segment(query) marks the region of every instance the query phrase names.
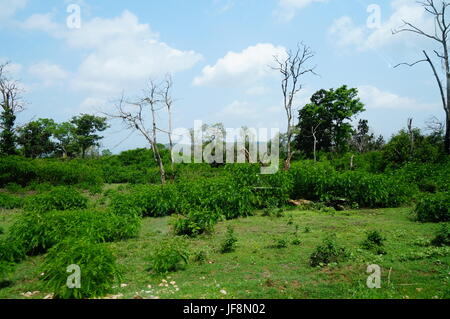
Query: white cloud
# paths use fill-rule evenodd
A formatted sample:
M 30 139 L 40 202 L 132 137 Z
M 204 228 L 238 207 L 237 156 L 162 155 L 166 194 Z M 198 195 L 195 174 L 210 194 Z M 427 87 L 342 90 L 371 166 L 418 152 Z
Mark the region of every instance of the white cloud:
M 244 126 L 258 128 L 280 128 L 282 131 L 285 127 L 285 116 L 283 107 L 281 105 L 277 106 L 254 102 L 250 102 L 238 100 L 235 100 L 210 118 L 211 121 L 219 121 L 225 124 L 226 127 L 236 127 Z
M 62 68 L 61 66 L 53 64 L 46 62 L 41 62 L 28 67 L 28 73 L 34 77 L 40 80 L 42 85 L 47 86 L 51 86 L 57 83 L 61 80 L 65 80 L 69 77 L 69 73 Z
M 318 2 L 325 3 L 323 2 L 328 2 L 330 0 L 279 0 L 278 4 L 278 8 L 275 12 L 276 15 L 281 19 L 288 22 L 294 18 L 297 12 L 298 11 L 314 3 Z
M 27 4 L 27 0 L 0 0 L 0 22 L 4 20 L 7 20 L 14 16 L 15 13 L 20 10 L 24 8 L 25 8 L 26 4 Z
M 53 21 L 53 13 L 47 13 L 45 14 L 34 14 L 29 17 L 23 22 L 19 25 L 24 29 L 29 30 L 33 30 L 46 32 L 54 36 L 62 37 L 64 33 L 65 29 L 62 25 L 59 25 Z
M 286 55 L 286 48 L 279 46 L 275 46 L 271 44 L 266 43 L 248 47 L 239 53 L 233 52 L 229 52 L 222 58 L 217 61 L 216 64 L 207 66 L 202 70 L 202 74 L 194 79 L 194 85 L 208 85 L 243 86 L 258 86 L 260 81 L 272 75 L 276 74 L 270 67 L 274 61 L 274 56 L 278 56 L 283 59 Z
M 5 58 L 0 57 L 0 64 L 3 64 L 1 65 L 8 63 L 8 64 L 4 70 L 4 72 L 13 77 L 13 78 L 17 78 L 19 76 L 23 69 L 23 67 L 21 64 L 15 63 L 10 62 L 10 60 Z
M 431 110 L 439 107 L 436 105 L 424 103 L 408 97 L 403 97 L 393 93 L 381 90 L 374 86 L 366 85 L 358 86 L 359 96 L 364 104 L 365 103 L 367 109 L 397 109 L 420 110 Z
M 350 17 L 346 16 L 336 19 L 329 29 L 329 35 L 336 46 L 340 48 L 347 47 L 351 47 L 361 51 L 378 48 L 396 43 L 411 45 L 417 44 L 418 37 L 411 33 L 404 33 L 393 35 L 392 30 L 398 29 L 403 23 L 403 19 L 415 25 L 420 26 L 425 30 L 433 32 L 433 25 L 432 21 L 425 12 L 422 6 L 411 0 L 395 0 L 391 2 L 392 13 L 388 18 L 384 20 L 382 15 L 381 25 L 377 28 L 368 28 L 367 25 L 356 25 Z
M 159 35 L 151 30 L 149 24 L 141 24 L 136 16 L 128 11 L 124 11 L 120 16 L 112 19 L 98 18 L 83 22 L 80 29 L 69 29 L 65 26 L 54 23 L 51 14 L 41 15 L 33 15 L 23 23 L 23 27 L 32 30 L 44 31 L 57 38 L 63 38 L 71 48 L 88 51 L 79 67 L 72 84 L 75 89 L 87 90 L 99 94 L 116 94 L 125 89 L 130 89 L 142 88 L 148 78 L 155 77 L 188 69 L 197 63 L 203 56 L 193 51 L 184 51 L 176 49 L 159 40 Z
M 255 106 L 251 106 L 248 102 L 234 101 L 229 105 L 224 108 L 220 113 L 220 115 L 225 116 L 237 116 L 239 117 L 244 116 L 247 118 L 251 117 L 255 117 L 259 113 L 257 108 Z

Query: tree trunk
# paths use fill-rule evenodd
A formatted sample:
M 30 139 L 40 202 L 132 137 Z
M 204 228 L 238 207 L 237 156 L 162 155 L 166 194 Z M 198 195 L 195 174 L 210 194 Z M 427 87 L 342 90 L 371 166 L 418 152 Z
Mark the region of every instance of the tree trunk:
M 155 158 L 156 157 L 160 172 L 161 179 L 161 183 L 164 185 L 166 183 L 165 172 L 164 166 L 158 149 L 157 141 L 156 137 L 157 131 L 156 123 L 155 112 L 153 105 L 151 105 L 152 116 L 153 122 L 153 138 L 152 145 Z
M 446 113 L 446 132 L 444 142 L 445 147 L 445 151 L 447 155 L 450 155 L 450 113 L 448 110 Z
M 285 161 L 284 169 L 286 170 L 290 170 L 291 164 L 292 153 L 291 150 L 291 143 L 292 135 L 289 127 L 287 137 L 287 157 Z
M 446 132 L 444 140 L 445 153 L 450 156 L 450 73 L 448 72 L 447 71 L 446 77 L 447 89 L 446 104 L 444 107 L 446 115 Z M 448 57 L 447 59 L 447 66 L 448 64 Z

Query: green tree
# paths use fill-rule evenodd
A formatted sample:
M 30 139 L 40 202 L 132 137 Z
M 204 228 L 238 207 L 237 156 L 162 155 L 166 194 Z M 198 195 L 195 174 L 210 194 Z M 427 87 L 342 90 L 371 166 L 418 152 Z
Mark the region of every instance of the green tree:
M 356 115 L 364 111 L 364 105 L 358 97 L 358 90 L 355 88 L 348 88 L 345 85 L 337 89 L 320 90 L 311 97 L 311 102 L 299 111 L 299 122 L 297 126 L 298 132 L 296 139 L 297 148 L 305 153 L 309 156 L 313 155 L 314 151 L 337 152 L 342 152 L 346 151 L 353 131 L 350 121 Z
M 15 143 L 16 138 L 14 131 L 14 125 L 16 117 L 13 111 L 9 108 L 3 108 L 3 109 L 0 115 L 0 125 L 2 129 L 0 133 L 0 154 L 13 155 L 17 153 Z
M 23 153 L 25 157 L 36 158 L 50 155 L 52 153 L 55 151 L 55 143 L 51 139 L 54 129 L 56 125 L 52 119 L 39 119 L 39 120 L 30 122 L 24 126 L 18 129 L 18 133 L 17 142 L 22 148 Z
M 68 122 L 64 122 L 56 125 L 53 129 L 53 137 L 57 140 L 56 145 L 56 152 L 64 158 L 71 157 L 75 156 L 78 152 L 78 147 L 74 135 L 75 127 L 72 123 Z
M 409 162 L 435 162 L 439 161 L 442 155 L 442 149 L 441 145 L 434 143 L 434 136 L 426 136 L 421 133 L 420 129 L 415 128 L 408 132 L 407 130 L 403 129 L 392 137 L 390 141 L 386 144 L 383 150 L 383 158 L 387 165 L 397 167 Z
M 377 139 L 374 134 L 370 132 L 369 123 L 368 125 L 368 120 L 360 120 L 356 129 L 353 131 L 352 136 L 350 143 L 353 149 L 360 153 L 365 153 L 371 151 L 380 150 L 385 144 L 383 136 L 380 135 Z
M 109 126 L 105 117 L 99 117 L 92 115 L 85 114 L 81 114 L 80 116 L 73 117 L 70 122 L 74 126 L 73 131 L 74 138 L 77 145 L 81 153 L 81 157 L 85 159 L 86 151 L 89 147 L 99 146 L 99 142 L 103 137 L 97 134 L 98 132 L 102 132 L 106 130 Z
M 9 78 L 6 71 L 8 63 L 0 65 L 0 127 L 2 130 L 0 133 L 0 154 L 13 155 L 17 153 L 15 144 L 16 138 L 14 128 L 17 113 L 23 110 L 23 103 L 21 99 L 19 86 L 17 82 Z

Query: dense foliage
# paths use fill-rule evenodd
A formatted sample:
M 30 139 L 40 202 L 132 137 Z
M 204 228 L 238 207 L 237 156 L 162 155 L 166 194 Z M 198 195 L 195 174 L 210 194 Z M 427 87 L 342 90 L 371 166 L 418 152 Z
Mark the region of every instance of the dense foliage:
M 429 194 L 422 197 L 417 204 L 415 211 L 418 220 L 422 222 L 445 222 L 450 221 L 450 192 L 443 193 Z
M 62 186 L 58 186 L 47 192 L 29 197 L 25 201 L 25 210 L 32 211 L 41 212 L 45 212 L 55 210 L 62 210 L 82 209 L 87 208 L 88 199 L 75 189 L 70 187 Z
M 12 195 L 5 193 L 0 193 L 0 208 L 8 209 L 12 209 L 19 208 L 23 206 L 23 200 L 21 197 Z
M 41 279 L 45 281 L 45 288 L 53 292 L 55 298 L 70 299 L 77 299 L 101 297 L 107 294 L 112 288 L 112 284 L 120 279 L 120 273 L 114 257 L 110 250 L 103 245 L 95 243 L 85 239 L 70 238 L 61 242 L 49 251 L 41 268 L 44 275 Z M 76 265 L 80 269 L 79 285 L 76 289 L 70 288 L 67 284 L 70 274 L 67 270 L 74 271 L 76 268 L 67 268 L 72 265 Z

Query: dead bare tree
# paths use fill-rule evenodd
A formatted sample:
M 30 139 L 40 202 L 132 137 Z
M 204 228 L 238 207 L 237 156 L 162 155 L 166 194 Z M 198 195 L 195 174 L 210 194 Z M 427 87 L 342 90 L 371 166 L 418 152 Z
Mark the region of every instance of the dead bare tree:
M 445 124 L 437 118 L 438 117 L 433 116 L 425 122 L 426 126 L 426 130 L 431 132 L 432 135 L 437 136 L 442 136 L 445 130 Z
M 0 65 L 0 106 L 1 110 L 0 119 L 0 127 L 2 131 L 0 134 L 0 153 L 11 155 L 15 154 L 16 151 L 15 146 L 14 127 L 17 114 L 24 109 L 24 103 L 21 97 L 22 92 L 17 81 L 12 80 L 8 77 L 7 68 L 11 63 L 8 62 Z
M 287 152 L 284 166 L 285 170 L 289 170 L 291 165 L 291 160 L 294 154 L 292 151 L 291 145 L 293 134 L 293 115 L 295 98 L 303 87 L 300 81 L 301 77 L 307 73 L 311 73 L 315 74 L 314 67 L 312 68 L 305 67 L 308 61 L 313 58 L 315 54 L 311 50 L 310 48 L 302 43 L 297 45 L 297 49 L 294 51 L 289 50 L 287 53 L 287 57 L 283 59 L 277 56 L 274 57 L 277 66 L 271 68 L 280 72 L 282 76 L 281 85 L 283 96 L 284 108 L 286 113 L 288 126 L 287 129 Z
M 313 144 L 314 142 L 313 148 L 314 162 L 317 162 L 317 144 L 318 142 L 317 137 L 318 129 L 321 124 L 321 122 L 315 126 L 312 126 L 311 128 L 311 132 L 313 139 Z
M 162 100 L 160 99 L 161 95 L 160 85 L 156 84 L 154 81 L 150 81 L 144 97 L 134 101 L 126 100 L 123 95 L 116 105 L 116 113 L 112 114 L 104 113 L 109 117 L 115 119 L 121 119 L 128 129 L 137 130 L 148 142 L 152 148 L 154 157 L 158 165 L 162 184 L 166 184 L 166 175 L 164 166 L 158 146 L 157 139 L 157 132 L 161 130 L 157 126 L 157 122 L 156 115 L 158 111 L 162 109 L 161 104 Z M 149 112 L 151 116 L 151 128 L 149 128 L 146 120 Z
M 410 153 L 412 157 L 414 153 L 414 147 L 415 141 L 414 137 L 413 120 L 414 119 L 410 118 L 407 121 L 407 125 L 408 133 L 410 137 Z
M 420 63 L 425 62 L 429 64 L 431 68 L 438 85 L 443 106 L 446 116 L 446 132 L 444 142 L 446 154 L 450 154 L 450 69 L 448 44 L 450 28 L 450 24 L 447 20 L 446 13 L 450 3 L 446 1 L 425 0 L 417 3 L 423 6 L 425 11 L 433 17 L 435 29 L 433 33 L 429 33 L 407 21 L 403 21 L 403 26 L 396 30 L 392 30 L 393 34 L 397 34 L 403 32 L 411 32 L 432 40 L 439 45 L 440 49 L 433 51 L 437 58 L 441 63 L 443 67 L 445 75 L 445 80 L 441 79 L 435 64 L 425 49 L 422 52 L 425 58 L 412 63 L 401 63 L 395 66 L 396 67 L 403 65 L 409 66 L 411 67 Z
M 172 116 L 172 111 L 173 101 L 171 91 L 172 91 L 173 83 L 171 75 L 167 75 L 163 85 L 163 88 L 161 92 L 162 98 L 162 99 L 167 110 L 168 116 L 168 132 L 167 132 L 169 140 L 169 146 L 171 157 L 171 161 L 172 169 L 174 166 L 173 156 L 172 154 L 173 148 L 172 131 L 173 133 Z

